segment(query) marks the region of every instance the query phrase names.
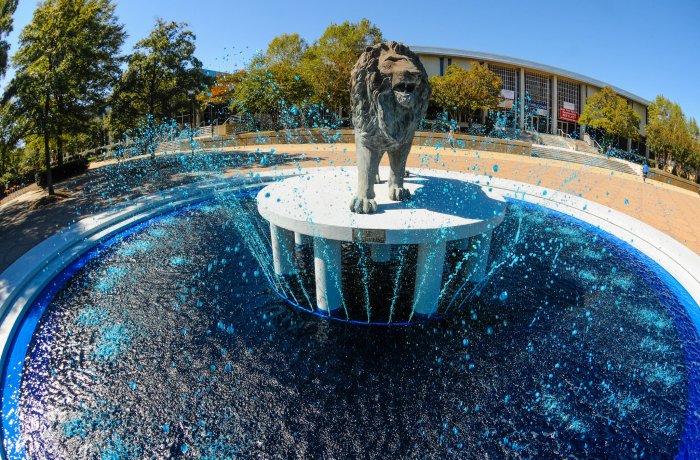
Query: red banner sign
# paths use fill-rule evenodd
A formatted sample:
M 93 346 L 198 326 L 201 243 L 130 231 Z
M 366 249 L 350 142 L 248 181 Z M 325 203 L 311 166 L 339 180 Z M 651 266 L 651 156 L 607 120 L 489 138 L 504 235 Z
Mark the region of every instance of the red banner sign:
M 559 111 L 559 119 L 566 121 L 574 122 L 578 122 L 579 114 L 574 110 L 564 108 L 560 108 Z

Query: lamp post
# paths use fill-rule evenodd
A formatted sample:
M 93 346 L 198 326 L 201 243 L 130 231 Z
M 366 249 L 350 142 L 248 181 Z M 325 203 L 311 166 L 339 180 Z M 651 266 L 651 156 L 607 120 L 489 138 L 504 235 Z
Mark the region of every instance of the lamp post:
M 187 91 L 187 93 L 190 98 L 191 104 L 191 111 L 190 126 L 193 131 L 194 127 L 194 99 L 195 91 L 192 89 Z
M 213 118 L 213 104 L 210 102 L 208 102 L 208 103 L 210 110 L 210 121 L 209 119 L 211 130 L 211 137 L 215 136 L 214 135 L 214 130 L 213 132 L 214 127 Z

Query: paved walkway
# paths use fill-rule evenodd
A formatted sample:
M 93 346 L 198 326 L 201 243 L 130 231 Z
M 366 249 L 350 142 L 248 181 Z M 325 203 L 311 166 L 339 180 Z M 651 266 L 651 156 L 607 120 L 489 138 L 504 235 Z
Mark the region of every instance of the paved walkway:
M 162 156 L 155 166 L 146 158 L 129 161 L 120 165 L 109 162 L 93 164 L 87 173 L 75 179 L 61 183 L 56 187 L 65 197 L 54 202 L 46 202 L 45 193 L 35 190 L 0 205 L 0 272 L 25 252 L 42 240 L 72 223 L 120 202 L 204 177 L 248 175 L 252 172 L 272 169 L 355 164 L 354 144 L 305 144 L 301 145 L 262 145 L 257 153 L 250 147 L 228 147 L 221 153 L 209 155 L 193 154 L 207 160 L 183 162 L 176 155 Z M 424 167 L 475 173 L 535 184 L 583 197 L 630 215 L 666 233 L 700 255 L 700 195 L 656 181 L 643 182 L 640 177 L 582 165 L 525 156 L 482 151 L 438 149 L 431 147 L 414 147 L 409 157 L 408 167 Z M 264 155 L 273 148 L 274 155 Z

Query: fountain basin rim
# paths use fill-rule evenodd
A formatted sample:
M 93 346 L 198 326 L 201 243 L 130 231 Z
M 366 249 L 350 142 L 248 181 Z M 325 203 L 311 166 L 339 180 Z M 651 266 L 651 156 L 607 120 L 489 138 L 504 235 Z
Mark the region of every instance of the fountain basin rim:
M 225 193 L 248 187 L 253 188 L 260 186 L 259 180 L 247 181 L 238 179 L 205 181 L 173 188 L 140 198 L 79 221 L 49 237 L 29 250 L 0 274 L 0 348 L 0 369 L 5 370 L 8 351 L 17 328 L 26 312 L 31 306 L 36 298 L 51 280 L 73 261 L 112 236 L 128 228 L 157 216 L 209 199 L 216 193 Z
M 292 176 L 324 171 L 330 168 L 310 168 L 306 169 L 268 171 L 249 176 L 248 180 L 239 178 L 205 181 L 173 188 L 140 198 L 125 205 L 121 205 L 80 221 L 48 238 L 31 249 L 0 274 L 0 365 L 5 373 L 9 349 L 14 335 L 25 314 L 36 298 L 58 273 L 83 254 L 112 236 L 151 218 L 204 201 L 215 195 L 245 188 L 256 188 L 270 182 Z M 504 179 L 451 171 L 411 168 L 411 173 L 432 175 L 484 184 L 501 193 L 506 199 L 526 202 L 570 216 L 618 238 L 653 260 L 680 284 L 696 304 L 700 305 L 700 256 L 666 234 L 632 217 L 586 199 L 538 186 Z M 700 332 L 700 308 L 687 312 L 696 330 Z M 4 443 L 0 447 L 0 459 L 7 458 Z

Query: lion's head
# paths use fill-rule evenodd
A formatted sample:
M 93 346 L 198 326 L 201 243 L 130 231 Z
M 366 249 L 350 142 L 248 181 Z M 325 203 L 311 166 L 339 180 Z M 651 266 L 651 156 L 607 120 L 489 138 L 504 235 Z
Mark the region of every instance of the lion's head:
M 353 110 L 353 122 L 357 134 L 372 137 L 380 136 L 382 143 L 399 144 L 406 142 L 411 138 L 419 122 L 426 112 L 431 92 L 426 72 L 417 55 L 402 43 L 391 41 L 378 44 L 367 48 L 360 57 L 352 70 L 350 91 Z

